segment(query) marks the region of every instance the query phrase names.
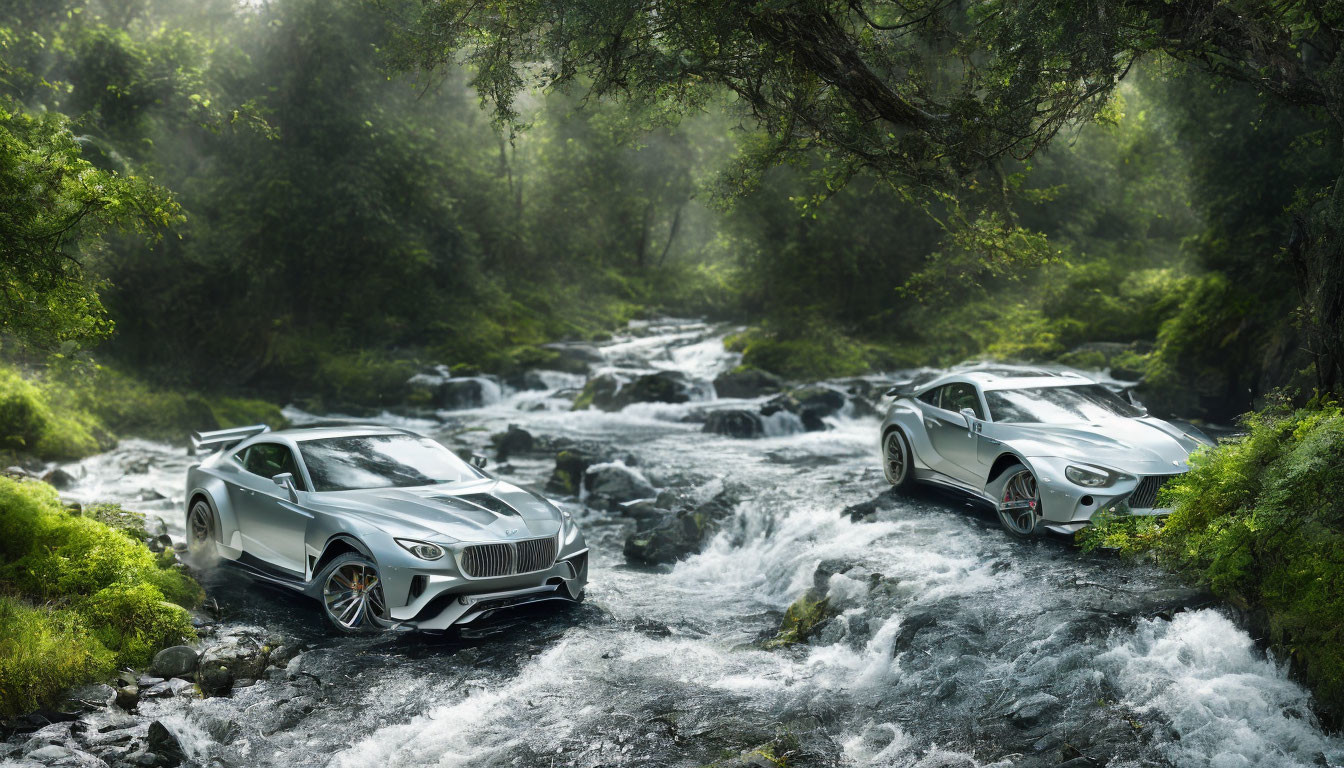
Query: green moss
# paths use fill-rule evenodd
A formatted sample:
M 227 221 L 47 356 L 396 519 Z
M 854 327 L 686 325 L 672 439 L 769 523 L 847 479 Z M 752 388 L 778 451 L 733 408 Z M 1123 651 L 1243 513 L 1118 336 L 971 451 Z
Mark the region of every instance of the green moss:
M 831 617 L 828 599 L 819 595 L 815 591 L 809 590 L 793 602 L 786 610 L 782 619 L 780 629 L 776 636 L 764 644 L 764 648 L 771 649 L 778 648 L 806 641 L 815 631 Z
M 30 607 L 8 597 L 0 597 L 0 715 L 13 716 L 54 704 L 62 690 L 93 680 L 106 679 L 116 668 L 114 654 L 90 634 L 79 614 L 68 610 Z
M 1079 535 L 1085 546 L 1108 544 L 1132 554 L 1149 552 L 1163 563 L 1210 589 L 1264 624 L 1259 628 L 1276 648 L 1289 655 L 1322 704 L 1337 718 L 1344 714 L 1344 591 L 1337 587 L 1344 579 L 1344 410 L 1333 403 L 1302 409 L 1273 408 L 1246 418 L 1247 435 L 1194 455 L 1190 472 L 1167 484 L 1160 500 L 1174 509 L 1163 527 L 1122 519 L 1105 520 Z
M 0 662 L 0 687 L 6 696 L 0 708 L 13 714 L 53 699 L 63 687 L 102 678 L 114 667 L 144 665 L 158 649 L 195 638 L 185 607 L 197 605 L 204 596 L 200 586 L 166 556 L 156 556 L 138 539 L 144 532 L 142 519 L 113 505 L 92 505 L 85 516 L 72 514 L 62 507 L 54 489 L 43 483 L 0 478 L 0 592 L 12 597 L 0 610 L 0 623 L 7 623 L 0 645 L 6 651 Z M 50 661 L 51 671 L 43 670 L 43 659 Z
M 53 407 L 51 393 L 32 381 L 25 379 L 17 370 L 0 367 L 0 450 L 31 454 L 46 459 L 62 459 L 77 458 L 94 453 L 107 445 L 106 441 L 100 441 L 100 425 L 94 417 L 84 412 Z

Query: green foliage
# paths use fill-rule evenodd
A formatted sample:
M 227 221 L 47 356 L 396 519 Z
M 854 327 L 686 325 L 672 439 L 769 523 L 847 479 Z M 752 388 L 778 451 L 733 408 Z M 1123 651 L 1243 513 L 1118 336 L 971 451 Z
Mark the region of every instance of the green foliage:
M 7 651 L 0 660 L 0 711 L 13 714 L 51 700 L 63 687 L 104 677 L 115 666 L 142 666 L 161 648 L 193 639 L 194 633 L 184 607 L 196 606 L 205 597 L 192 577 L 156 557 L 135 535 L 142 532 L 125 512 L 110 505 L 90 507 L 89 516 L 76 516 L 62 508 L 55 490 L 42 483 L 0 478 L 0 593 L 10 596 L 0 599 L 0 646 Z M 17 600 L 41 606 L 30 609 Z M 100 520 L 116 520 L 117 528 Z
M 63 408 L 53 404 L 49 392 L 21 375 L 17 370 L 0 366 L 0 450 L 29 454 L 46 459 L 71 459 L 91 454 L 109 445 L 97 419 L 85 412 Z
M 9 597 L 0 596 L 0 715 L 13 716 L 54 704 L 61 691 L 76 685 L 110 676 L 116 667 L 113 653 L 89 633 L 80 615 L 68 610 L 29 607 Z
M 93 280 L 86 273 L 84 263 L 110 233 L 129 232 L 154 240 L 165 227 L 180 219 L 177 209 L 163 190 L 136 175 L 124 176 L 97 168 L 85 159 L 65 117 L 55 113 L 29 114 L 13 100 L 0 94 L 0 210 L 6 211 L 0 226 L 0 330 L 39 345 L 54 346 L 62 342 L 85 342 L 105 337 L 111 330 Z
M 809 318 L 796 325 L 775 330 L 759 328 L 732 335 L 724 341 L 729 350 L 741 352 L 744 365 L 772 372 L 788 378 L 813 380 L 866 373 L 874 366 L 875 349 L 852 338 L 814 318 Z
M 1086 547 L 1117 546 L 1127 553 L 1151 552 L 1161 561 L 1262 619 L 1267 636 L 1277 649 L 1291 656 L 1324 705 L 1338 714 L 1344 704 L 1344 592 L 1338 588 L 1344 576 L 1344 409 L 1330 402 L 1295 411 L 1281 406 L 1250 415 L 1244 420 L 1248 433 L 1192 457 L 1192 470 L 1164 487 L 1162 500 L 1174 509 L 1163 527 L 1124 519 L 1105 520 L 1079 534 Z

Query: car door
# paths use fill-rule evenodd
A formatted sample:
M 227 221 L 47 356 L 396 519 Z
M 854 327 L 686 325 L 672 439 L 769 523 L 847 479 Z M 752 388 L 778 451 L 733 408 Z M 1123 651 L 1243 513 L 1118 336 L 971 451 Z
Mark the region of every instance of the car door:
M 977 428 L 982 426 L 985 412 L 976 389 L 971 383 L 955 382 L 946 385 L 941 389 L 939 407 L 929 409 L 925 421 L 930 440 L 943 463 L 938 469 L 945 474 L 977 488 L 982 484 L 984 474 L 980 465 L 979 453 L 980 433 Z M 966 421 L 959 411 L 963 408 L 970 408 L 979 420 L 968 429 Z
M 291 502 L 287 491 L 276 485 L 271 478 L 280 473 L 292 473 L 298 490 L 306 490 L 293 453 L 288 446 L 278 443 L 260 442 L 250 446 L 237 456 L 244 470 L 236 473 L 236 480 L 228 489 L 237 517 L 244 551 L 268 565 L 301 577 L 304 573 L 304 547 L 308 521 L 313 517 Z

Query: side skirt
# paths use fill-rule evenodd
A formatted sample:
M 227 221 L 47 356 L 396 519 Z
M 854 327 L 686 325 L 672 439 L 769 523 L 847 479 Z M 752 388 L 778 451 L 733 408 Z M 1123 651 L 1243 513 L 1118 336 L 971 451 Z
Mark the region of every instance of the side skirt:
M 273 566 L 247 553 L 242 553 L 236 560 L 224 559 L 224 563 L 254 579 L 290 589 L 294 591 L 307 594 L 310 586 L 299 574 Z

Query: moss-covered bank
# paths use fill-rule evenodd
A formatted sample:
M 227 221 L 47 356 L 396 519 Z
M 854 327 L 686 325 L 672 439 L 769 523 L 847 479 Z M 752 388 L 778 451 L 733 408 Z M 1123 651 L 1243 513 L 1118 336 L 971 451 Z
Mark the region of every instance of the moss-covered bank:
M 171 552 L 156 556 L 136 535 L 143 532 L 143 519 L 103 505 L 90 511 L 93 516 L 62 506 L 54 489 L 44 483 L 0 477 L 0 714 L 13 715 L 53 704 L 65 688 L 109 677 L 118 667 L 146 665 L 158 650 L 195 638 L 186 607 L 196 606 L 204 596 L 199 584 L 175 564 Z M 117 528 L 102 520 L 130 522 Z
M 1337 726 L 1344 722 L 1344 409 L 1332 402 L 1299 409 L 1276 407 L 1244 417 L 1247 434 L 1195 455 L 1191 472 L 1168 484 L 1162 493 L 1174 511 L 1163 525 L 1148 518 L 1112 518 L 1078 534 L 1084 548 L 1115 547 L 1128 556 L 1145 554 L 1212 590 L 1241 611 L 1277 652 L 1291 659 L 1295 671 L 1313 689 L 1327 719 Z
M 0 453 L 31 456 L 46 460 L 64 460 L 80 458 L 112 447 L 117 437 L 138 437 L 181 442 L 190 431 L 258 423 L 280 426 L 285 422 L 278 406 L 261 400 L 235 397 L 208 397 L 200 393 L 153 389 L 138 380 L 106 368 L 72 369 L 48 368 L 39 373 L 0 365 Z

